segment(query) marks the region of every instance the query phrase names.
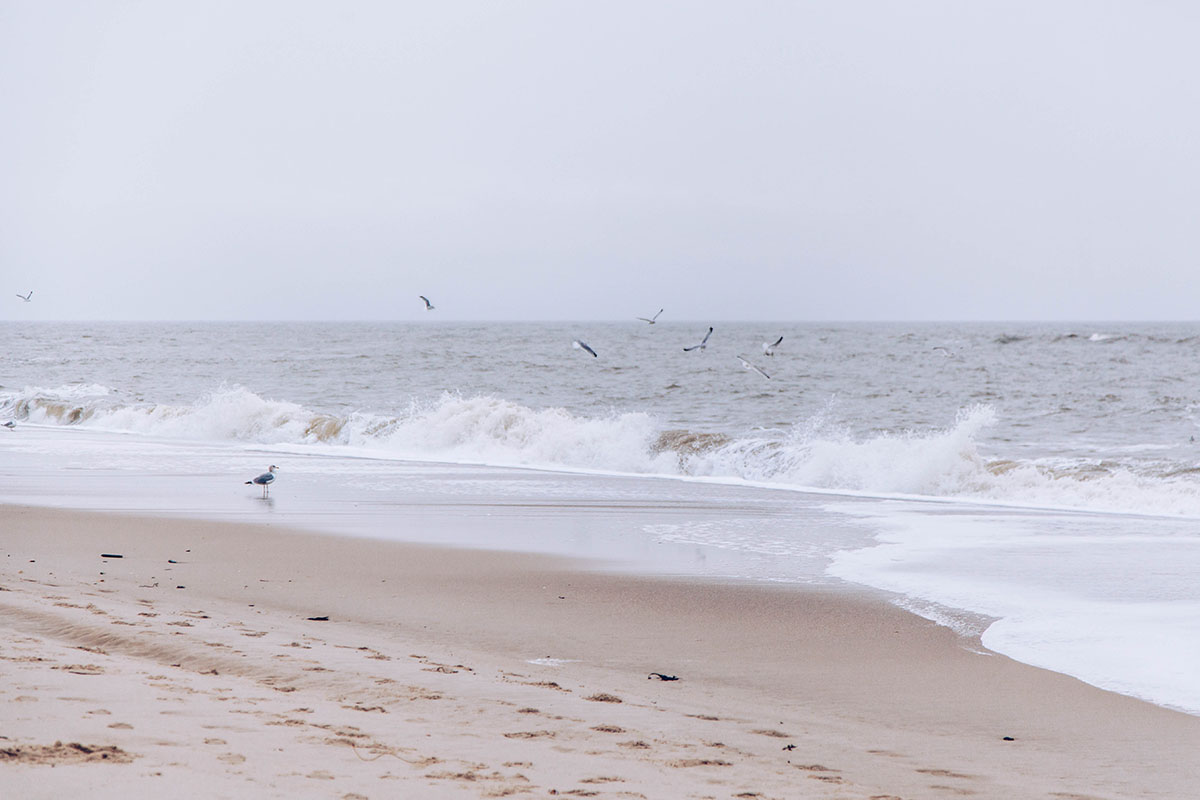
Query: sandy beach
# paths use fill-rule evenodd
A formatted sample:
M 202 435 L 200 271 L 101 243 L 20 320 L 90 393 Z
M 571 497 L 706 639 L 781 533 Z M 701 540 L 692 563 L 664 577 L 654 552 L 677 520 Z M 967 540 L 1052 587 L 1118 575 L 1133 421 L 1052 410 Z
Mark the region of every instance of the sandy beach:
M 1071 678 L 1019 664 L 871 595 L 848 590 L 607 574 L 587 562 L 326 536 L 271 527 L 10 507 L 0 508 L 0 675 L 0 783 L 7 798 L 302 797 L 340 798 L 550 796 L 652 798 L 1183 798 L 1195 795 L 1200 719 L 1096 689 Z

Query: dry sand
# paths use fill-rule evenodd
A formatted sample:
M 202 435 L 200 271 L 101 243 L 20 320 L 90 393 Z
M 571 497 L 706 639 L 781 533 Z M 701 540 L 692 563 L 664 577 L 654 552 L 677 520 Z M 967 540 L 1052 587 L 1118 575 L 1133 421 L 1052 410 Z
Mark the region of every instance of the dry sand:
M 606 575 L 574 562 L 531 556 L 417 547 L 248 526 L 0 506 L 0 796 L 17 798 L 264 797 L 374 798 L 577 797 L 624 798 L 1059 798 L 1186 798 L 1200 796 L 1200 721 L 1014 662 L 872 596 L 847 591 Z

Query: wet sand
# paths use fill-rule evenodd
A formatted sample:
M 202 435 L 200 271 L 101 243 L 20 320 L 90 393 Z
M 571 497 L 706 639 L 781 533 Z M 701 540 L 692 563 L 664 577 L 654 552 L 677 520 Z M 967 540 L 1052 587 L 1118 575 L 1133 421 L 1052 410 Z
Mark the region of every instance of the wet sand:
M 12 797 L 496 797 L 509 795 L 632 798 L 1181 798 L 1191 796 L 1199 779 L 1200 719 L 1092 688 L 1074 679 L 1015 663 L 864 591 L 606 574 L 587 562 L 316 535 L 271 527 L 0 506 L 0 720 L 0 786 Z

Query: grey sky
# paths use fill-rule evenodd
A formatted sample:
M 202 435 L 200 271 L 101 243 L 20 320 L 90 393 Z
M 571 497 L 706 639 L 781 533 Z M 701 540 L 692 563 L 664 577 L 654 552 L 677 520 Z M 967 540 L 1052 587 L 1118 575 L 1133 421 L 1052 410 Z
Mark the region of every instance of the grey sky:
M 666 307 L 665 319 L 1193 319 L 1200 292 L 1199 7 L 1183 2 L 478 2 L 0 2 L 0 297 L 34 289 L 34 303 L 0 300 L 0 319 L 423 319 L 426 293 L 442 319 L 624 319 Z

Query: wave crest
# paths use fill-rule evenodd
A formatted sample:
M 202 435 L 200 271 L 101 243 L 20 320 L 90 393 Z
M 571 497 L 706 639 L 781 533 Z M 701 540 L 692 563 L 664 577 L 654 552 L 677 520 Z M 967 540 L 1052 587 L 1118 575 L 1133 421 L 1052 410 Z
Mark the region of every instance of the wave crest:
M 447 394 L 430 403 L 412 403 L 403 414 L 384 415 L 361 412 L 340 415 L 317 412 L 294 403 L 266 399 L 242 387 L 221 387 L 189 405 L 130 403 L 105 386 L 69 387 L 58 389 L 29 388 L 0 397 L 0 413 L 44 425 L 70 425 L 183 439 L 357 448 L 381 457 L 687 477 L 762 483 L 788 488 L 859 492 L 868 494 L 929 496 L 1022 505 L 1200 516 L 1200 476 L 1194 463 L 1077 460 L 1051 463 L 987 458 L 978 449 L 981 433 L 998 422 L 991 406 L 967 407 L 946 429 L 858 437 L 828 422 L 824 413 L 799 422 L 786 432 L 763 431 L 741 436 L 681 429 L 661 430 L 650 415 L 632 411 L 588 419 L 559 408 L 533 409 L 501 398 Z

